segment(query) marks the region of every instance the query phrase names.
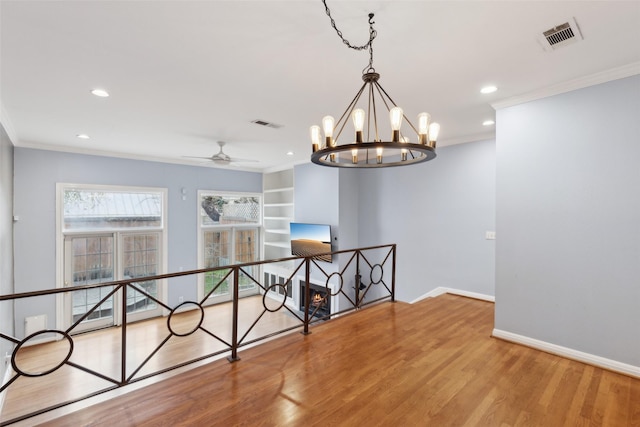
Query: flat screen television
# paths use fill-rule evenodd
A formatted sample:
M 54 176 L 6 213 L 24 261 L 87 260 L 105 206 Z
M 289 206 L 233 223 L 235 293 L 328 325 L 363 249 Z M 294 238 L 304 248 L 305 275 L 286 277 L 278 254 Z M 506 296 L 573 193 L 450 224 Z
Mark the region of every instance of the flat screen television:
M 332 262 L 332 258 L 331 254 L 327 254 L 332 251 L 331 242 L 331 229 L 330 225 L 324 224 L 318 224 L 298 223 L 290 222 L 291 253 L 295 256 L 312 256 L 318 254 L 325 254 L 313 257 L 316 259 L 328 262 Z

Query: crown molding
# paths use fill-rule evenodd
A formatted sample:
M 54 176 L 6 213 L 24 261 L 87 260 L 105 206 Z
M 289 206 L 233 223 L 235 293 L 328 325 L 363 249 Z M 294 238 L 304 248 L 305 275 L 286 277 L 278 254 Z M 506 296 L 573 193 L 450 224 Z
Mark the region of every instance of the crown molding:
M 492 107 L 497 110 L 548 97 L 572 91 L 599 84 L 640 74 L 640 61 L 593 74 L 527 93 L 491 103 Z
M 1 100 L 0 101 L 0 123 L 4 129 L 9 138 L 9 139 L 14 146 L 17 146 L 18 138 L 14 128 Z
M 143 155 L 88 149 L 83 148 L 25 142 L 21 142 L 18 144 L 14 144 L 16 147 L 23 148 L 50 151 L 84 155 L 116 158 L 128 160 L 146 161 L 153 162 L 182 165 L 205 168 L 211 168 L 227 170 L 262 173 L 262 169 L 256 168 L 244 167 L 232 165 L 226 166 L 219 166 L 212 163 L 214 162 L 197 162 L 185 159 L 171 159 L 167 158 Z
M 298 165 L 309 164 L 311 164 L 310 158 L 305 160 L 303 160 L 293 161 L 278 165 L 265 168 L 262 171 L 262 173 L 268 173 L 279 172 L 285 170 L 291 169 Z
M 486 132 L 463 136 L 462 137 L 454 138 L 446 139 L 448 138 L 439 139 L 437 143 L 436 149 L 448 146 L 466 143 L 483 141 L 488 140 L 495 140 L 496 137 L 495 130 Z

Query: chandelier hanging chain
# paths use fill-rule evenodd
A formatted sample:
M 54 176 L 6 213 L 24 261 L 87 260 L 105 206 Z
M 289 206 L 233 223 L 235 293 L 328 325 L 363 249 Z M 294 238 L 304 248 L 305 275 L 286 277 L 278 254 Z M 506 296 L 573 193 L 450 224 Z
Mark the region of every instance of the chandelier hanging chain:
M 345 39 L 341 31 L 337 27 L 335 21 L 332 16 L 329 8 L 326 2 L 326 0 L 322 0 L 325 7 L 326 14 L 330 19 L 332 27 L 345 45 L 352 49 L 357 50 L 362 50 L 369 49 L 369 62 L 368 66 L 363 69 L 363 74 L 369 72 L 375 72 L 373 65 L 373 41 L 377 35 L 377 31 L 373 28 L 373 24 L 376 24 L 373 20 L 374 14 L 369 12 L 369 39 L 367 43 L 363 45 L 359 46 L 355 46 L 350 43 L 347 39 Z

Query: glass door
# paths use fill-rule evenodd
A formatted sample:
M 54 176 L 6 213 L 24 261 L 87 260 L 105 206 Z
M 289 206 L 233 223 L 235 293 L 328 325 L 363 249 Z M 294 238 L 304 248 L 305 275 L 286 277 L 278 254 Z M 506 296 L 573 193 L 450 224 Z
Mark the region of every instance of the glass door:
M 234 245 L 235 263 L 244 263 L 257 261 L 259 257 L 258 250 L 258 229 L 253 228 L 249 229 L 234 229 Z M 239 278 L 239 296 L 242 297 L 258 293 L 258 286 L 246 274 L 241 274 Z M 243 269 L 254 278 L 260 282 L 260 266 L 250 266 Z
M 65 286 L 69 287 L 108 282 L 115 280 L 115 243 L 113 234 L 104 234 L 89 236 L 66 236 L 65 241 Z M 106 287 L 69 292 L 65 294 L 65 311 L 68 324 L 73 324 L 94 308 L 95 305 L 111 291 L 113 287 Z M 89 315 L 73 332 L 78 332 L 114 325 L 114 298 L 110 297 Z
M 204 268 L 220 267 L 240 263 L 250 262 L 258 260 L 258 228 L 238 229 L 217 229 L 203 230 L 203 262 Z M 228 272 L 227 268 L 204 274 L 203 295 L 207 295 L 215 289 L 207 299 L 207 303 L 217 303 L 232 300 L 233 274 L 222 280 Z M 258 293 L 258 286 L 245 274 L 241 273 L 239 279 L 239 296 L 241 297 Z M 254 278 L 259 279 L 258 266 L 244 268 Z
M 220 267 L 232 264 L 231 253 L 231 230 L 216 229 L 204 231 L 203 235 L 204 239 L 204 268 Z M 233 275 L 222 280 L 228 272 L 227 268 L 213 272 L 205 273 L 204 278 L 204 295 L 208 295 L 213 290 L 207 301 L 209 303 L 217 303 L 231 300 L 231 294 Z
M 121 260 L 122 270 L 120 275 L 121 279 L 132 279 L 160 274 L 161 269 L 160 246 L 161 236 L 159 232 L 149 233 L 119 233 L 121 244 L 118 246 L 122 248 Z M 152 281 L 137 282 L 127 288 L 127 311 L 128 321 L 135 321 L 150 317 L 161 315 L 161 307 L 151 297 L 159 299 L 159 285 L 158 281 Z M 141 289 L 139 291 L 133 288 Z
M 132 279 L 160 274 L 160 246 L 161 232 L 129 233 L 111 233 L 65 237 L 65 286 L 70 287 L 108 282 L 116 280 Z M 161 315 L 161 307 L 151 297 L 158 298 L 160 285 L 157 281 L 135 282 L 136 289 L 128 285 L 126 299 L 128 322 Z M 65 301 L 65 316 L 68 325 L 73 324 L 94 308 L 96 304 L 110 292 L 114 287 L 98 288 L 74 291 L 66 294 Z M 74 329 L 75 333 L 119 324 L 122 322 L 120 292 L 106 300 Z

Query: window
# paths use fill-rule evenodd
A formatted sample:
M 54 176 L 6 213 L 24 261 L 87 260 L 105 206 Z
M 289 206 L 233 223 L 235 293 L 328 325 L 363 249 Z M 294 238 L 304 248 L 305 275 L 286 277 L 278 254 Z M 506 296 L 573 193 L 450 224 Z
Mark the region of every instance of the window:
M 59 236 L 62 243 L 61 286 L 69 287 L 156 275 L 165 272 L 166 259 L 163 248 L 165 238 L 164 219 L 166 190 L 120 187 L 58 184 L 59 207 Z M 162 284 L 155 281 L 145 281 L 134 284 L 140 291 L 128 286 L 126 298 L 126 314 L 131 321 L 161 315 L 161 308 L 151 297 L 163 299 Z M 58 303 L 58 309 L 62 311 L 66 324 L 70 324 L 78 320 L 90 310 L 109 292 L 111 288 L 98 288 L 67 293 Z M 117 324 L 121 322 L 123 314 L 118 312 L 122 304 L 112 297 L 106 301 L 76 328 L 75 332 Z
M 162 228 L 162 210 L 163 195 L 162 191 L 111 190 L 73 186 L 63 188 L 63 230 L 109 229 L 148 228 Z
M 260 196 L 256 195 L 248 195 L 221 193 L 215 193 L 201 192 L 199 197 L 200 203 L 200 221 L 203 226 L 236 224 L 241 225 L 247 225 L 251 224 L 256 225 L 260 225 Z
M 255 261 L 259 259 L 260 213 L 261 209 L 261 195 L 254 194 L 209 192 L 201 191 L 198 198 L 199 204 L 199 264 L 201 268 L 208 268 Z M 223 281 L 229 270 L 219 270 L 204 275 L 199 286 L 200 299 L 209 294 L 209 302 L 222 302 L 232 299 L 232 289 L 233 277 L 229 276 Z M 244 273 L 239 278 L 239 290 L 242 296 L 253 294 L 258 291 L 256 284 Z M 258 267 L 252 267 L 246 271 L 253 276 Z

